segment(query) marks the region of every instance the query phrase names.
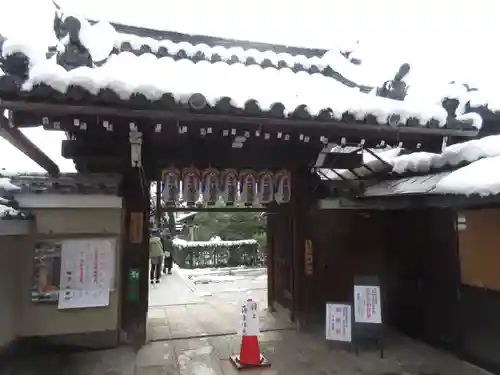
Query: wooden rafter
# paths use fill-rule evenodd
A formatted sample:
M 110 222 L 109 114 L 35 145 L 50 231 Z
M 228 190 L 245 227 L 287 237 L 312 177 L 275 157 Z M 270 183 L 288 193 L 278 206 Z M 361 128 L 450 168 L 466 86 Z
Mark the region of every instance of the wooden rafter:
M 60 172 L 58 165 L 38 147 L 32 142 L 17 128 L 11 125 L 10 121 L 4 116 L 0 116 L 0 135 L 15 147 L 22 152 L 45 170 L 46 170 L 49 175 L 54 176 L 58 175 Z

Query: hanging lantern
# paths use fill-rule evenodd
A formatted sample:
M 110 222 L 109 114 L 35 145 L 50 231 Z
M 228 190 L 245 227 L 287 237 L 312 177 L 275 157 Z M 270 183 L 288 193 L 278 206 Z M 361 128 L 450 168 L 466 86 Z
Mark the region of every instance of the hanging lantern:
M 180 171 L 175 168 L 168 168 L 162 171 L 162 175 L 163 187 L 162 186 L 163 199 L 166 206 L 174 206 L 179 199 L 180 189 Z
M 251 206 L 255 203 L 256 197 L 256 179 L 255 175 L 253 171 L 248 170 L 241 172 L 239 181 L 240 193 L 241 199 L 245 206 Z
M 238 189 L 237 170 L 227 169 L 222 172 L 221 181 L 221 185 L 222 195 L 223 199 L 227 206 L 233 206 L 237 198 Z
M 278 204 L 287 203 L 290 201 L 291 195 L 291 177 L 289 171 L 283 170 L 276 173 L 275 180 L 275 199 Z
M 274 198 L 274 177 L 271 171 L 265 171 L 259 174 L 257 184 L 257 195 L 258 199 L 261 204 L 268 204 L 272 202 Z
M 219 198 L 219 186 L 220 188 L 219 174 L 218 170 L 210 168 L 204 171 L 202 175 L 202 189 L 203 199 L 206 204 L 211 206 L 215 205 Z
M 188 168 L 183 169 L 182 180 L 183 198 L 187 205 L 188 206 L 194 206 L 197 201 L 199 200 L 200 196 L 200 174 L 198 170 L 194 168 Z

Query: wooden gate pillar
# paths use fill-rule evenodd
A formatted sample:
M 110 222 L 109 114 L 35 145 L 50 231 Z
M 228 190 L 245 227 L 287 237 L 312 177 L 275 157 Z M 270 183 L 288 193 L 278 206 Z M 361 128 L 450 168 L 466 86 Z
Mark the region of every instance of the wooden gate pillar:
M 292 176 L 291 222 L 292 228 L 292 249 L 293 271 L 293 315 L 299 328 L 303 330 L 310 330 L 312 327 L 312 307 L 313 285 L 313 272 L 311 259 L 313 255 L 310 240 L 309 215 L 311 207 L 313 203 L 312 194 L 311 174 L 308 168 L 304 167 L 293 171 Z
M 276 284 L 274 274 L 275 276 L 275 248 L 274 244 L 275 228 L 274 222 L 275 218 L 275 213 L 268 212 L 266 220 L 266 242 L 267 240 L 266 248 L 267 252 L 266 263 L 268 278 L 268 288 L 267 292 L 268 306 L 270 312 L 274 311 L 275 293 Z
M 130 167 L 124 176 L 122 188 L 125 217 L 125 227 L 123 239 L 121 270 L 122 281 L 121 286 L 121 312 L 120 316 L 121 328 L 121 341 L 133 345 L 138 348 L 146 343 L 146 328 L 148 305 L 149 277 L 149 224 L 150 182 L 144 180 L 144 174 L 139 169 Z

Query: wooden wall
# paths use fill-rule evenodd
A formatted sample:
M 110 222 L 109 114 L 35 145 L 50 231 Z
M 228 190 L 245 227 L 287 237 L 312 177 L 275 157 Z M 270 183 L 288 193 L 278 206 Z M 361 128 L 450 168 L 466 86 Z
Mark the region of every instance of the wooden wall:
M 500 292 L 500 210 L 496 209 L 482 209 L 484 210 L 466 211 L 462 213 L 466 220 L 466 229 L 459 232 L 459 248 L 461 264 L 461 279 L 463 284 L 475 287 L 484 288 Z
M 461 308 L 462 330 L 462 352 L 467 358 L 492 371 L 500 373 L 500 318 L 500 209 L 485 209 L 461 212 L 466 220 L 466 229 L 459 232 L 459 250 L 461 267 Z
M 458 280 L 458 266 L 454 213 L 450 210 L 428 210 L 415 211 L 316 210 L 309 218 L 309 226 L 314 248 L 314 285 L 311 291 L 312 301 L 310 311 L 315 317 L 318 327 L 324 324 L 325 303 L 329 301 L 352 301 L 354 276 L 374 275 L 379 277 L 382 285 L 383 311 L 384 321 L 409 334 L 431 341 L 454 345 L 457 340 L 456 333 L 458 314 L 457 296 Z
M 313 244 L 313 275 L 312 306 L 311 311 L 320 325 L 324 322 L 325 305 L 326 301 L 352 301 L 353 283 L 355 275 L 384 275 L 384 252 L 386 240 L 384 230 L 385 220 L 382 212 L 362 212 L 354 210 L 318 210 L 313 212 L 309 220 L 311 237 Z

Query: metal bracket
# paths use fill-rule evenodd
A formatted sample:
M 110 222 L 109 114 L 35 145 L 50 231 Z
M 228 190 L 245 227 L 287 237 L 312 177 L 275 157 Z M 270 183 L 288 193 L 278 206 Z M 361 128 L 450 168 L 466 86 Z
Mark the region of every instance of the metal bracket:
M 131 163 L 132 167 L 138 168 L 142 168 L 142 132 L 137 131 L 137 127 L 131 123 L 130 126 L 129 139 L 131 150 Z

